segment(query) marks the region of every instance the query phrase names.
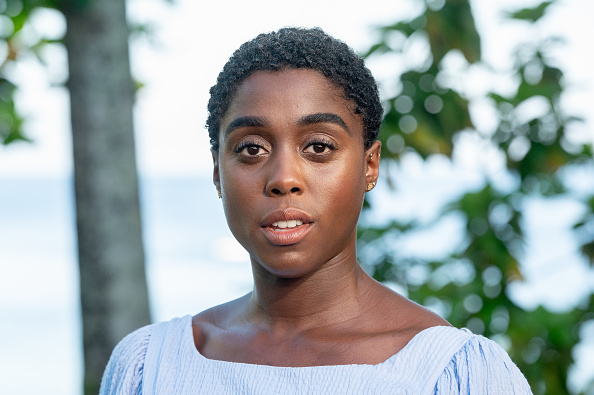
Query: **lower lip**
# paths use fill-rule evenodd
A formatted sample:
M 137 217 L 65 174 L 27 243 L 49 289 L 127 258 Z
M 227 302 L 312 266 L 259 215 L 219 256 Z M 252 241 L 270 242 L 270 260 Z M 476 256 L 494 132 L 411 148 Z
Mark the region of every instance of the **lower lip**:
M 298 243 L 300 241 L 305 237 L 307 233 L 310 228 L 310 224 L 303 224 L 290 229 L 286 228 L 281 230 L 276 230 L 271 227 L 265 227 L 261 228 L 269 241 L 273 244 L 279 246 L 286 246 Z

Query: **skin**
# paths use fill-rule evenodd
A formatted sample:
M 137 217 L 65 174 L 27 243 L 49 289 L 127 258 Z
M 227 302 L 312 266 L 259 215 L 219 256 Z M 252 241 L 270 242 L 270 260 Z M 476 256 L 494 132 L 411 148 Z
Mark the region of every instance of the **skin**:
M 258 71 L 247 78 L 239 87 L 221 123 L 220 149 L 212 152 L 214 165 L 213 182 L 221 190 L 224 209 L 231 232 L 249 253 L 254 277 L 254 291 L 241 298 L 198 314 L 193 319 L 194 340 L 198 351 L 207 358 L 226 361 L 279 366 L 307 366 L 381 363 L 399 351 L 420 331 L 436 325 L 449 325 L 446 321 L 385 287 L 368 276 L 356 261 L 356 226 L 367 184 L 377 181 L 381 143 L 377 140 L 368 150 L 364 149 L 362 119 L 353 112 L 354 104 L 343 98 L 342 91 L 316 71 L 307 69 L 277 71 Z M 297 218 L 304 223 L 291 230 L 275 230 L 274 221 Z

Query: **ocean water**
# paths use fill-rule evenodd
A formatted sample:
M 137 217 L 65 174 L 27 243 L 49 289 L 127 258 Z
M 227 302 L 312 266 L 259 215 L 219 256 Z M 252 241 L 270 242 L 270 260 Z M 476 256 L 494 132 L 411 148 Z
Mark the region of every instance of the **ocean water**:
M 0 178 L 0 394 L 45 394 L 80 395 L 82 380 L 82 357 L 73 193 L 70 179 Z M 141 198 L 148 281 L 153 322 L 194 313 L 250 292 L 252 286 L 251 273 L 247 254 L 234 239 L 227 228 L 220 202 L 210 179 L 189 178 L 141 179 Z M 527 309 L 543 304 L 550 308 L 562 310 L 576 304 L 594 284 L 592 272 L 575 252 L 575 241 L 568 235 L 570 221 L 581 213 L 580 207 L 564 201 L 538 202 L 529 205 L 526 210 L 527 253 L 523 265 L 526 282 L 515 287 L 514 294 Z M 376 221 L 386 220 L 391 216 L 429 218 L 437 213 L 441 204 L 460 191 L 460 187 L 442 174 L 432 180 L 420 182 L 412 176 L 405 180 L 396 199 L 381 184 L 376 188 L 374 205 L 377 209 L 370 217 Z M 462 219 L 452 216 L 443 219 L 434 229 L 399 241 L 395 246 L 403 254 L 424 255 L 441 254 L 457 241 Z M 590 325 L 585 333 L 586 339 L 575 353 L 578 363 L 571 376 L 577 388 L 594 374 L 594 325 Z M 472 177 L 464 182 L 466 187 L 476 186 L 481 182 Z

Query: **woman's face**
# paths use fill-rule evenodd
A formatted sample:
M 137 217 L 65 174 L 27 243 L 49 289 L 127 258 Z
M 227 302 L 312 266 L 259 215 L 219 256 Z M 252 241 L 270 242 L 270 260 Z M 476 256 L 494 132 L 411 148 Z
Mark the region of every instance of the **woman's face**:
M 241 83 L 221 123 L 219 152 L 213 151 L 214 167 L 214 183 L 222 192 L 224 209 L 231 232 L 249 253 L 253 264 L 279 277 L 297 277 L 310 273 L 331 262 L 338 262 L 355 254 L 356 225 L 367 183 L 377 180 L 379 141 L 365 153 L 363 139 L 363 124 L 361 118 L 352 111 L 354 104 L 344 99 L 341 91 L 316 71 L 308 69 L 291 69 L 277 72 L 258 71 Z M 373 161 L 368 158 L 374 152 Z

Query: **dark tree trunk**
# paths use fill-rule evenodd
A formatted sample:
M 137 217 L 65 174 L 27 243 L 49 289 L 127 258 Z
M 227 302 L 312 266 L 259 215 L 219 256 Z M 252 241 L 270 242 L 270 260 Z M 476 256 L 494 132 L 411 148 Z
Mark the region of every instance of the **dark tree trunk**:
M 130 72 L 128 46 L 128 30 L 126 21 L 124 0 L 96 0 L 92 1 L 65 1 L 63 8 L 67 23 L 65 42 L 69 58 L 69 82 L 73 144 L 76 208 L 85 373 L 84 383 L 85 393 L 97 393 L 102 373 L 113 348 L 120 339 L 131 331 L 150 322 L 142 240 L 132 116 L 133 88 Z

